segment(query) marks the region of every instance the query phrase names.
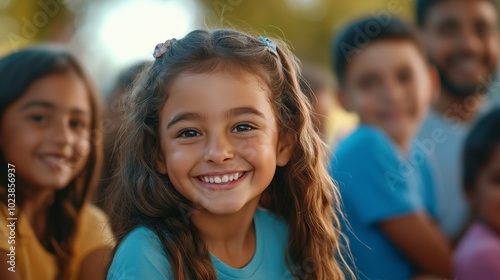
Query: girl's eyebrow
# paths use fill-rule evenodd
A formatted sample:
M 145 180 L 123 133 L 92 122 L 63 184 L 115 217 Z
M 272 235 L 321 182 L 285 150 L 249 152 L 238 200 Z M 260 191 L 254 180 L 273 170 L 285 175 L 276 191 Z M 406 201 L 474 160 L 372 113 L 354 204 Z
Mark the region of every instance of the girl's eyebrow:
M 224 113 L 224 115 L 226 118 L 230 117 L 234 117 L 245 114 L 249 114 L 257 116 L 262 118 L 265 119 L 265 117 L 263 113 L 256 109 L 252 107 L 246 106 L 248 107 L 239 107 L 233 108 Z
M 29 109 L 29 108 L 38 106 L 45 107 L 51 109 L 52 109 L 55 107 L 54 104 L 50 103 L 51 102 L 37 101 L 32 101 L 27 103 L 20 108 L 20 110 L 24 110 Z
M 199 120 L 203 118 L 201 114 L 197 113 L 189 112 L 184 112 L 174 116 L 167 125 L 167 129 L 168 129 L 178 122 L 186 120 Z
M 257 116 L 261 118 L 265 119 L 265 117 L 263 113 L 256 109 L 252 107 L 238 107 L 230 109 L 224 113 L 224 117 L 228 118 L 233 117 L 234 117 L 245 114 L 249 114 Z M 181 121 L 190 120 L 199 120 L 204 118 L 201 114 L 197 113 L 189 112 L 184 112 L 178 114 L 173 117 L 167 125 L 167 129 L 171 128 L 172 126 Z
M 52 103 L 44 101 L 32 101 L 27 103 L 20 108 L 21 111 L 26 110 L 30 108 L 39 106 L 42 107 L 49 109 L 54 109 L 57 107 Z M 73 109 L 72 108 L 71 113 L 76 114 L 87 115 L 91 114 L 90 113 L 84 110 L 78 109 Z

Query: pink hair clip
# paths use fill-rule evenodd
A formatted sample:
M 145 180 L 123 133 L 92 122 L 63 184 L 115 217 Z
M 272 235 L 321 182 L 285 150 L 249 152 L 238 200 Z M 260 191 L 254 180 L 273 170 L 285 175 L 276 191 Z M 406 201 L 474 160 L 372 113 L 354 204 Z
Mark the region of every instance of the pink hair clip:
M 155 49 L 153 54 L 154 58 L 158 58 L 165 54 L 167 50 L 173 43 L 176 39 L 174 38 L 167 40 L 163 43 L 160 43 L 156 45 Z

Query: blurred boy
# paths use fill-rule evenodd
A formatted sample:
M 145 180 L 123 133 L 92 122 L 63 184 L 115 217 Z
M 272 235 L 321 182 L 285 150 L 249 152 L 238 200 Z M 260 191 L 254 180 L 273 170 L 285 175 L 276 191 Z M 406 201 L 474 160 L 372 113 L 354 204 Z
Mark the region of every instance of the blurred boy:
M 428 65 L 415 30 L 405 23 L 395 19 L 385 22 L 380 22 L 373 18 L 367 18 L 356 22 L 344 28 L 338 36 L 333 46 L 333 67 L 339 82 L 339 99 L 344 108 L 359 115 L 360 125 L 352 135 L 339 145 L 332 161 L 333 177 L 339 184 L 348 223 L 341 228 L 348 238 L 354 262 L 352 268 L 358 272 L 358 279 L 391 279 L 398 280 L 427 275 L 450 277 L 451 249 L 447 241 L 432 219 L 437 211 L 430 172 L 424 153 L 412 145 L 413 141 L 428 110 L 429 104 L 438 92 L 438 76 L 436 71 Z
M 448 237 L 455 239 L 465 224 L 468 215 L 467 204 L 461 185 L 460 155 L 465 137 L 478 116 L 483 114 L 493 106 L 494 102 L 489 95 L 494 91 L 492 81 L 495 75 L 500 49 L 497 6 L 494 0 L 419 0 L 417 6 L 417 21 L 422 32 L 431 63 L 438 69 L 442 86 L 441 94 L 434 105 L 418 136 L 419 142 L 433 163 L 433 173 L 435 174 L 438 200 L 438 222 Z

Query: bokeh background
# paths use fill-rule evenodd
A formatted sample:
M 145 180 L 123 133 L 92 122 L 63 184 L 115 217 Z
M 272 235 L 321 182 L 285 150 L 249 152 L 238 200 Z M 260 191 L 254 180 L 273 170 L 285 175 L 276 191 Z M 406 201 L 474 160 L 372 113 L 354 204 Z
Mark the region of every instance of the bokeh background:
M 180 38 L 193 29 L 230 27 L 255 34 L 282 38 L 291 45 L 295 53 L 303 63 L 317 65 L 326 71 L 330 71 L 328 50 L 332 35 L 345 23 L 359 16 L 369 14 L 375 17 L 397 16 L 413 22 L 415 1 L 407 0 L 0 0 L 0 57 L 26 46 L 38 43 L 47 42 L 67 44 L 74 54 L 86 65 L 104 96 L 108 97 L 121 70 L 141 60 L 153 60 L 151 55 L 156 44 L 172 37 Z M 355 117 L 337 108 L 330 116 L 328 126 L 331 143 L 337 135 L 345 134 L 357 123 Z

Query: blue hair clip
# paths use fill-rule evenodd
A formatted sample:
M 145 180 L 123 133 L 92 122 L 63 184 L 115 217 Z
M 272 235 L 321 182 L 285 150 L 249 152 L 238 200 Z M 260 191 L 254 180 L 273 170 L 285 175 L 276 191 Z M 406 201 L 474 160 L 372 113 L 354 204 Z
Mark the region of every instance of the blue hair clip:
M 276 45 L 269 40 L 268 38 L 265 38 L 261 36 L 260 35 L 259 40 L 268 47 L 276 54 L 277 54 Z

